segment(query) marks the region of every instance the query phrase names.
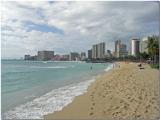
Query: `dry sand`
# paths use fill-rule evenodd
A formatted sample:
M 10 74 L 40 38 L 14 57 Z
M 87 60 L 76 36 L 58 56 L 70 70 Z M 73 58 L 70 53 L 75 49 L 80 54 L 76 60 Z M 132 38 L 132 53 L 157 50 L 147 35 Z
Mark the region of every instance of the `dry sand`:
M 92 119 L 90 118 L 99 119 L 127 119 L 125 120 L 132 119 L 139 119 L 139 118 L 151 120 L 150 119 L 156 120 L 159 116 L 160 118 L 159 97 L 159 71 L 154 69 L 152 69 L 147 65 L 143 65 L 144 69 L 140 70 L 136 63 L 120 63 L 120 68 L 118 67 L 111 70 L 101 76 L 94 82 L 90 85 L 87 92 L 83 95 L 76 97 L 72 103 L 67 106 L 63 108 L 63 110 L 52 113 L 44 116 L 45 119 Z

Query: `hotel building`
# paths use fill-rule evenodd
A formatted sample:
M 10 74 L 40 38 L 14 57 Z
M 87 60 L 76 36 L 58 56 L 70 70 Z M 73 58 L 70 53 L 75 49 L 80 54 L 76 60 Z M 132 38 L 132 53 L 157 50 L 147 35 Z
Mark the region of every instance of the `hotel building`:
M 79 53 L 75 52 L 71 52 L 69 56 L 69 60 L 72 61 L 78 61 L 80 57 Z
M 148 43 L 148 37 L 146 37 L 142 38 L 142 40 L 140 42 L 140 52 L 142 53 L 146 52 L 144 53 L 148 53 L 148 47 L 147 49 Z
M 44 60 L 42 61 L 48 60 L 52 60 L 54 57 L 54 51 L 38 51 L 37 59 L 40 60 Z
M 136 57 L 139 53 L 140 51 L 140 40 L 136 38 L 133 38 L 131 41 L 131 55 Z
M 85 60 L 86 58 L 86 53 L 85 52 L 81 52 L 80 57 L 81 60 Z
M 127 46 L 126 45 L 121 43 L 121 40 L 117 40 L 116 42 L 115 40 L 115 57 L 118 57 L 116 58 L 127 56 Z
M 30 60 L 31 55 L 30 57 L 30 55 L 25 55 L 24 58 L 24 60 Z
M 95 59 L 101 59 L 105 58 L 105 44 L 103 41 L 102 43 L 96 44 L 92 46 L 92 58 Z
M 91 61 L 92 57 L 92 49 L 91 49 L 89 50 L 88 51 L 88 59 L 90 59 Z

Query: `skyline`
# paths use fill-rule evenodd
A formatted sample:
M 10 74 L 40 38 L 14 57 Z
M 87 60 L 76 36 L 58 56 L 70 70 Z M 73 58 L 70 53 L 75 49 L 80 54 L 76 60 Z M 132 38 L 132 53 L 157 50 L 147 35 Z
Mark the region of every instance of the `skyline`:
M 1 40 L 2 52 L 1 54 L 3 59 L 16 58 L 20 58 L 25 54 L 29 54 L 33 55 L 39 50 L 51 50 L 56 51 L 57 54 L 62 54 L 69 53 L 73 51 L 80 52 L 84 51 L 86 52 L 91 48 L 92 44 L 96 44 L 100 42 L 106 42 L 106 50 L 109 49 L 114 51 L 114 45 L 115 41 L 120 39 L 125 45 L 126 43 L 129 50 L 130 46 L 130 41 L 132 37 L 136 37 L 141 38 L 153 34 L 158 34 L 159 31 L 158 26 L 158 19 L 159 12 L 158 3 L 154 2 L 93 2 L 34 2 L 15 1 L 6 2 L 2 1 L 2 36 Z

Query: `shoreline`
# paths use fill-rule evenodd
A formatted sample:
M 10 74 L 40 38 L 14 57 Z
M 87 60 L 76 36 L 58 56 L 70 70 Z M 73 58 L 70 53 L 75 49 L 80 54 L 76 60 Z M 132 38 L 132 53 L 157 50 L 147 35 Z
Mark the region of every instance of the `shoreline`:
M 30 119 L 39 119 L 43 118 L 43 115 L 46 114 L 56 111 L 59 111 L 63 109 L 63 107 L 64 107 L 71 103 L 75 97 L 83 94 L 88 91 L 87 90 L 87 89 L 90 84 L 95 81 L 95 78 L 102 74 L 104 74 L 105 70 L 104 68 L 103 71 L 100 72 L 91 77 L 91 78 L 71 84 L 55 89 L 35 99 L 24 104 L 22 104 L 10 110 L 5 112 L 2 116 L 2 118 L 9 119 L 25 119 L 23 118 Z M 108 67 L 107 65 L 107 68 L 111 67 L 110 63 Z M 43 109 L 41 109 L 41 106 L 43 106 Z
M 45 115 L 44 114 L 44 119 L 86 119 L 95 118 L 102 119 L 106 118 L 110 119 L 114 118 L 115 119 L 135 119 L 139 118 L 146 119 L 146 118 L 153 119 L 160 117 L 158 113 L 159 113 L 158 102 L 158 92 L 157 90 L 159 89 L 156 83 L 158 79 L 158 70 L 151 69 L 148 65 L 143 65 L 145 70 L 141 70 L 137 67 L 138 63 L 121 63 L 118 65 L 112 65 L 117 67 L 107 72 L 96 78 L 96 80 L 88 86 L 87 92 L 82 95 L 75 97 L 75 99 L 69 104 L 60 111 L 56 111 L 56 112 Z M 149 77 L 146 76 L 149 75 Z

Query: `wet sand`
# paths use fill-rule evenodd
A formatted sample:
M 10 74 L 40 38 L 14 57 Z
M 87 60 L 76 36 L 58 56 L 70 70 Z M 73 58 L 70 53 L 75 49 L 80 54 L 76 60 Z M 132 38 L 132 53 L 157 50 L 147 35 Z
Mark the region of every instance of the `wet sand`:
M 44 116 L 45 119 L 92 119 L 90 118 L 99 119 L 138 119 L 138 118 L 150 120 L 151 119 L 156 120 L 160 115 L 160 110 L 159 105 L 160 107 L 159 90 L 159 71 L 151 68 L 147 65 L 143 65 L 144 69 L 139 69 L 138 64 L 136 63 L 123 63 L 121 62 L 118 66 L 120 65 L 120 68 L 118 67 L 112 69 L 96 79 L 96 81 L 89 86 L 88 91 L 84 94 L 75 98 L 72 103 L 65 107 L 60 111 L 55 112 Z

